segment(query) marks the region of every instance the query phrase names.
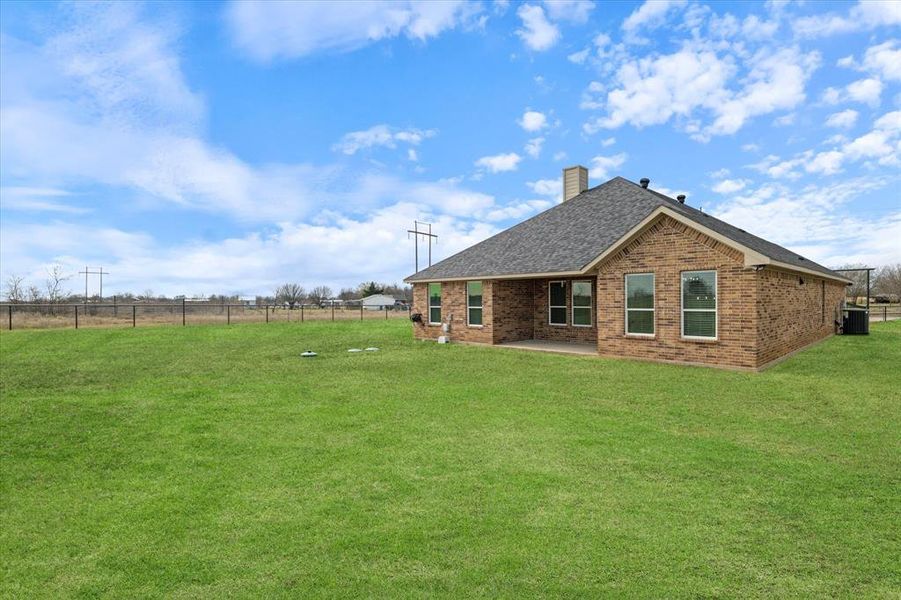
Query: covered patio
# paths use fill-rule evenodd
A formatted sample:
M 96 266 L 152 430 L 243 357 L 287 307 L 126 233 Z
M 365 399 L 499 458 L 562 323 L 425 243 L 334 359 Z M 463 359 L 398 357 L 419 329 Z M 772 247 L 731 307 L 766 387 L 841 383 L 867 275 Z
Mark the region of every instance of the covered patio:
M 598 355 L 597 344 L 577 342 L 565 342 L 535 339 L 529 340 L 525 340 L 498 344 L 499 347 L 516 349 L 568 354 L 593 355 Z

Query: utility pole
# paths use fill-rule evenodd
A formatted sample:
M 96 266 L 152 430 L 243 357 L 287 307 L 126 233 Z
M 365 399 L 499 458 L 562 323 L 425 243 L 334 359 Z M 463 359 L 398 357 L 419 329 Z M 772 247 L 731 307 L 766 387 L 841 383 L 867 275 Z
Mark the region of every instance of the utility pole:
M 430 268 L 432 261 L 432 253 L 431 249 L 432 245 L 432 240 L 434 237 L 436 245 L 438 236 L 432 233 L 431 224 L 414 221 L 414 230 L 407 230 L 409 240 L 409 234 L 413 234 L 414 240 L 415 272 L 418 272 L 418 244 L 420 236 L 424 236 L 428 241 L 428 265 Z M 420 230 L 418 225 L 423 225 L 429 228 L 426 230 Z
M 103 274 L 109 275 L 109 272 L 104 272 L 102 265 L 97 272 L 99 276 L 99 289 L 100 303 L 104 302 L 103 301 Z
M 103 271 L 102 265 L 98 270 L 92 271 L 89 266 L 85 266 L 85 270 L 78 273 L 85 275 L 85 281 L 84 304 L 86 307 L 88 300 L 88 287 L 89 275 L 99 275 L 100 279 L 100 301 L 102 304 L 103 296 L 103 275 L 108 275 L 111 273 Z

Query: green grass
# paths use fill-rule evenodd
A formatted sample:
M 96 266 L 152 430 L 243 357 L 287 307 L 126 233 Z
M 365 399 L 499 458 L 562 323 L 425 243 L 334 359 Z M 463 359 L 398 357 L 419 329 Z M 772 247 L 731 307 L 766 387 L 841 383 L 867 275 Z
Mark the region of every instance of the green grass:
M 901 504 L 901 322 L 874 324 L 870 337 L 836 337 L 760 374 L 412 341 L 408 323 L 389 321 L 98 330 L 16 331 L 0 334 L 2 413 L 0 423 L 0 592 L 6 597 L 433 596 L 897 597 L 901 588 L 899 529 Z M 347 347 L 380 346 L 379 353 L 347 354 Z M 309 347 L 321 353 L 315 360 L 298 358 Z

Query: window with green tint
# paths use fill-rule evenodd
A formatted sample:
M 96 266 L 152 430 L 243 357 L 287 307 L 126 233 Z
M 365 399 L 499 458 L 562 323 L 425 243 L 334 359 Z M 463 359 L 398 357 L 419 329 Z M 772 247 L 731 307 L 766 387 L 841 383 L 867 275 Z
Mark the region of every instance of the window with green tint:
M 572 324 L 575 326 L 591 326 L 592 322 L 592 286 L 590 281 L 572 281 Z
M 471 281 L 467 283 L 467 301 L 468 325 L 482 325 L 483 321 L 483 299 L 482 290 L 483 286 L 481 281 Z
M 694 271 L 682 273 L 681 285 L 682 305 L 682 336 L 689 337 L 708 338 L 715 339 L 717 335 L 717 276 L 716 271 Z
M 567 321 L 566 314 L 567 310 L 566 297 L 566 285 L 565 281 L 551 281 L 549 284 L 549 323 L 553 325 L 566 325 Z
M 441 324 L 441 283 L 429 283 L 428 287 L 429 299 L 429 324 Z
M 645 335 L 653 335 L 655 323 L 655 277 L 653 273 L 646 273 L 642 274 L 629 274 L 625 276 L 626 332 L 630 334 Z

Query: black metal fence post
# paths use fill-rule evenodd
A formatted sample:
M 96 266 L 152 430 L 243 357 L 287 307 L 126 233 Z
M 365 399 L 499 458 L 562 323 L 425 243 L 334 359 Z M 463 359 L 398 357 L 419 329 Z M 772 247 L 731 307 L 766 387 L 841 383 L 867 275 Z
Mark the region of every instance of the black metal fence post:
M 133 328 L 136 327 L 136 305 L 133 304 L 132 316 L 133 324 Z
M 78 305 L 76 305 L 74 306 L 75 316 L 75 329 L 78 329 L 78 324 L 79 326 L 78 319 Z
M 186 299 L 182 297 L 182 316 L 183 326 L 186 326 Z
M 11 332 L 12 329 L 12 305 L 8 305 L 8 327 Z
M 265 322 L 268 323 L 269 323 L 269 307 L 267 304 L 265 307 L 265 312 L 266 318 Z
M 388 320 L 388 310 L 389 310 L 387 305 L 385 305 L 385 319 Z
M 232 305 L 228 305 L 226 306 L 227 310 L 227 324 L 230 325 L 230 306 Z
M 335 311 L 334 304 L 332 304 L 331 309 L 331 319 L 334 323 L 335 317 Z
M 305 321 L 304 320 L 304 306 L 302 303 L 300 307 L 301 311 L 301 322 Z

